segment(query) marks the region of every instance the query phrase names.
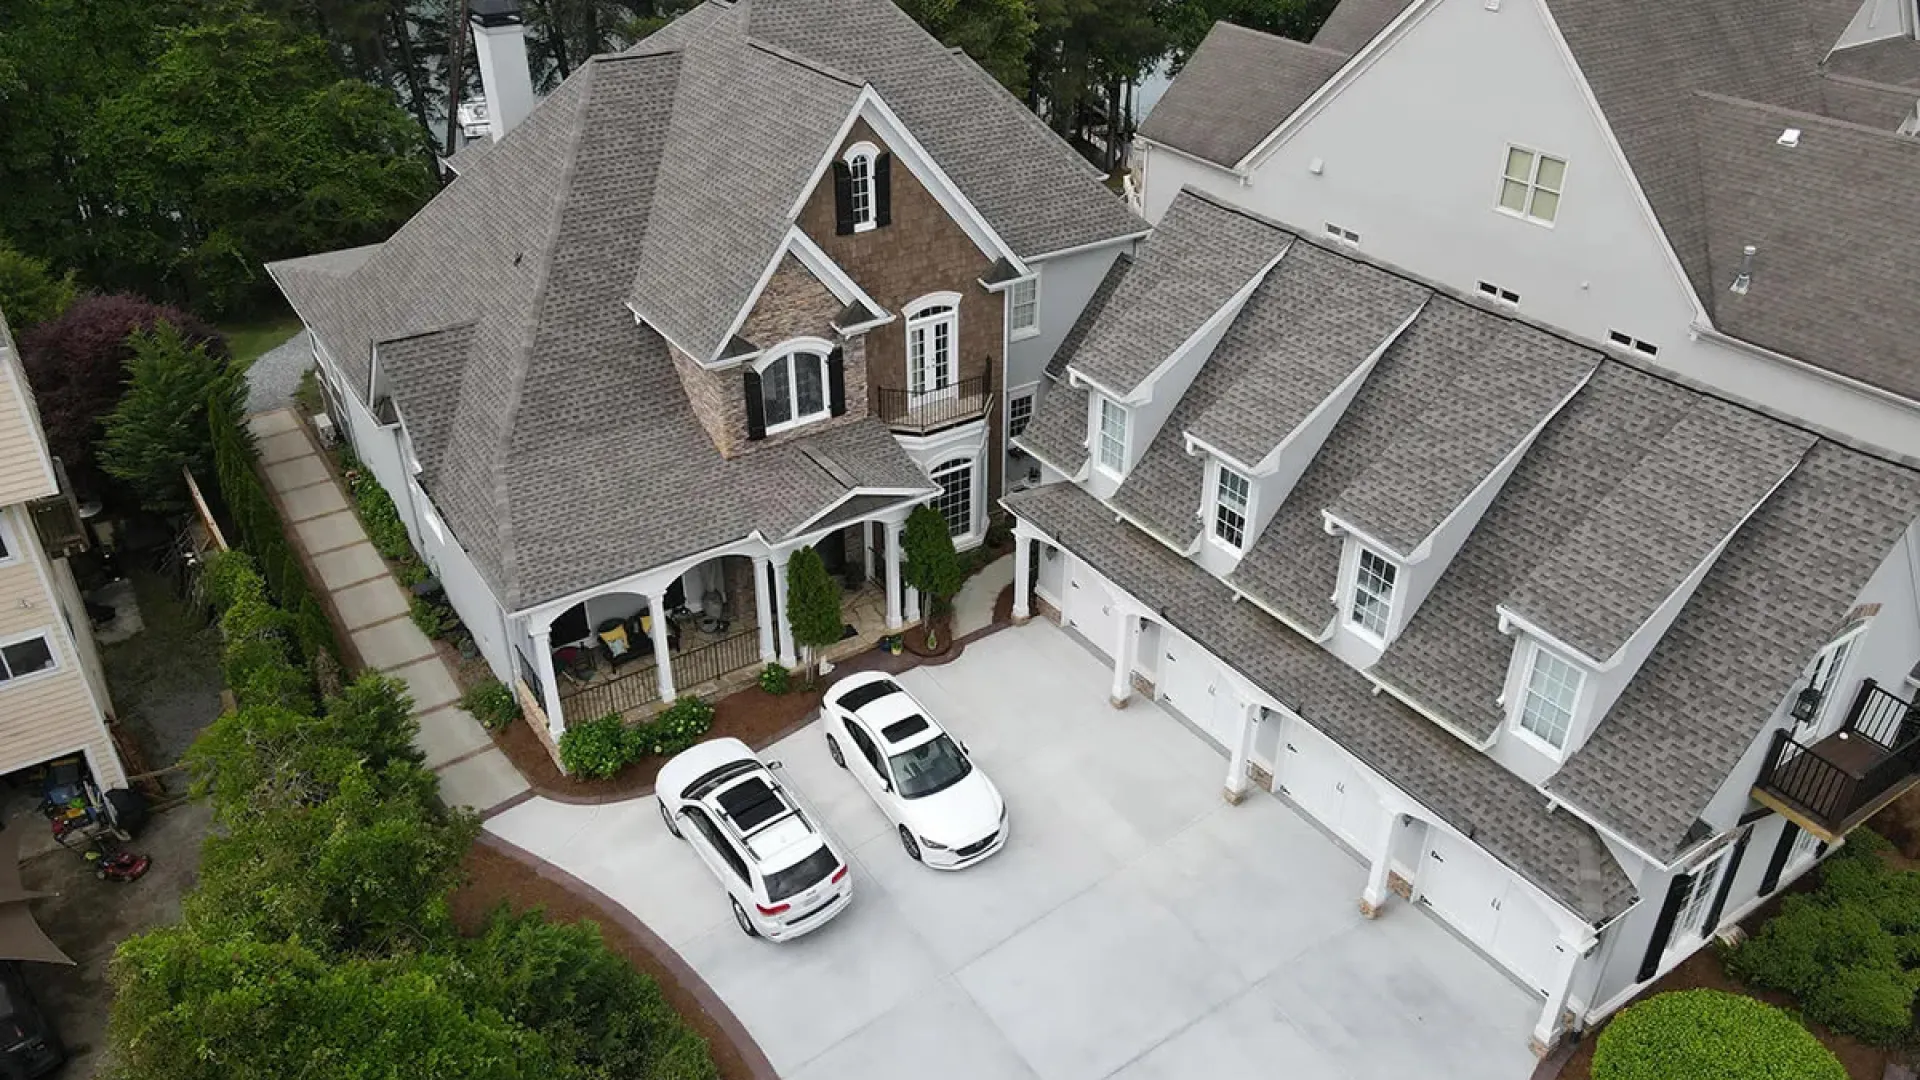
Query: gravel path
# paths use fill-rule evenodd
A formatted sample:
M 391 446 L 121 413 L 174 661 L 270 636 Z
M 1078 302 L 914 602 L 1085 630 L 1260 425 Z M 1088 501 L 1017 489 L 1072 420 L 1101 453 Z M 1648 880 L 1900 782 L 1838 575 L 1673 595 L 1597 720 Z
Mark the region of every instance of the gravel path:
M 296 333 L 285 342 L 262 355 L 247 371 L 249 390 L 246 410 L 250 414 L 266 411 L 290 404 L 304 372 L 313 365 L 312 350 L 302 333 Z

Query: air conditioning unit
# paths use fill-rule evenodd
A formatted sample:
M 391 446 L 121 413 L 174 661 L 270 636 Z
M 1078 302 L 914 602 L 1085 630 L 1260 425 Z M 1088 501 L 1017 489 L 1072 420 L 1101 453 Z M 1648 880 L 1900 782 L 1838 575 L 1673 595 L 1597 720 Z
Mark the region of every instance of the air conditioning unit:
M 319 413 L 312 418 L 314 428 L 323 446 L 331 448 L 338 444 L 338 431 L 330 416 L 325 413 Z

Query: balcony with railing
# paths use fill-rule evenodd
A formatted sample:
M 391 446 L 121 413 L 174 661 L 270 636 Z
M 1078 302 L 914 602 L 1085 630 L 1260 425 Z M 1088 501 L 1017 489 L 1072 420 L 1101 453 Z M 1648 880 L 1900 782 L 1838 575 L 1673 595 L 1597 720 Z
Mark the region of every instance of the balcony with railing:
M 992 403 L 992 387 L 990 375 L 982 375 L 956 381 L 942 387 L 917 391 L 880 386 L 874 388 L 874 405 L 879 418 L 891 428 L 898 431 L 923 434 L 977 420 L 986 414 Z
M 1753 793 L 1755 798 L 1831 844 L 1920 780 L 1920 708 L 1886 691 L 1871 679 L 1863 681 L 1840 730 L 1809 744 L 1799 741 L 1789 729 L 1775 732 Z

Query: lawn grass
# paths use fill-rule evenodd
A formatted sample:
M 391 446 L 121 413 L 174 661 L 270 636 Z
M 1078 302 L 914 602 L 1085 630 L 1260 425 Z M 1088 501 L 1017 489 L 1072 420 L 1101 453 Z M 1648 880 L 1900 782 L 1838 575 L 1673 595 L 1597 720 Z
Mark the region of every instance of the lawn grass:
M 301 329 L 302 325 L 297 316 L 290 312 L 280 312 L 251 321 L 222 325 L 218 329 L 227 339 L 236 365 L 242 370 L 251 366 L 261 355 L 282 343 Z

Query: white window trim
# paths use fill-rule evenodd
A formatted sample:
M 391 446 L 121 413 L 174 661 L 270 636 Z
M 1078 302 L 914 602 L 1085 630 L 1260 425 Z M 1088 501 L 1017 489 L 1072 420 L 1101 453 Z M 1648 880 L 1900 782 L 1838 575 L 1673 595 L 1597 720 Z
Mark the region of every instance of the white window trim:
M 1826 681 L 1822 688 L 1822 697 L 1812 721 L 1812 738 L 1817 740 L 1830 733 L 1837 725 L 1833 723 L 1836 707 L 1840 707 L 1840 696 L 1832 690 L 1846 678 L 1856 647 L 1870 624 L 1866 619 L 1857 625 L 1822 647 L 1809 662 L 1801 689 L 1812 686 L 1811 673 L 1825 661 L 1844 648 L 1846 652 L 1839 665 L 1828 669 Z M 1794 731 L 1802 727 L 1796 722 Z
M 1665 955 L 1670 958 L 1677 954 L 1691 952 L 1697 943 L 1703 942 L 1711 937 L 1716 927 L 1704 925 L 1706 914 L 1711 908 L 1724 871 L 1730 849 L 1724 848 L 1693 871 L 1693 882 L 1689 889 L 1689 899 L 1683 902 L 1666 946 Z M 1699 924 L 1692 923 L 1695 918 L 1700 920 Z M 1698 915 L 1690 915 L 1690 909 Z
M 1235 556 L 1244 555 L 1252 541 L 1258 488 L 1252 476 L 1226 465 L 1216 459 L 1210 462 L 1207 472 L 1209 498 L 1205 507 L 1203 525 L 1209 542 Z M 1223 477 L 1230 474 L 1246 482 L 1245 505 L 1239 512 L 1243 518 L 1241 543 L 1237 545 L 1220 536 L 1217 531 L 1220 497 Z
M 830 418 L 832 414 L 832 397 L 827 364 L 833 349 L 833 345 L 823 339 L 811 338 L 795 338 L 784 342 L 766 353 L 752 365 L 754 371 L 764 377 L 765 370 L 782 359 L 801 353 L 817 353 L 820 357 L 822 380 L 822 409 L 818 412 L 795 416 L 784 422 L 766 424 L 764 431 L 769 436 Z M 798 409 L 797 379 L 793 364 L 788 361 L 789 397 L 794 409 Z M 762 395 L 763 410 L 765 400 L 763 386 Z
M 13 513 L 10 508 L 0 507 L 0 567 L 8 567 L 20 563 L 24 558 L 24 548 L 11 524 Z
M 867 168 L 863 183 L 866 209 L 864 217 L 855 220 L 854 233 L 866 232 L 877 228 L 877 183 L 874 171 L 880 151 L 872 142 L 861 141 L 848 148 L 842 159 L 850 168 L 856 159 L 865 158 Z
M 1365 544 L 1355 541 L 1351 568 L 1343 591 L 1342 620 L 1346 627 L 1367 642 L 1384 649 L 1387 637 L 1393 629 L 1395 615 L 1401 592 L 1401 576 L 1404 570 L 1395 560 Z M 1394 579 L 1388 591 L 1384 633 L 1377 633 L 1365 625 L 1356 617 L 1359 580 L 1363 556 L 1369 554 L 1393 569 Z
M 1095 393 L 1092 397 L 1094 404 L 1093 408 L 1092 457 L 1094 466 L 1104 474 L 1117 480 L 1124 480 L 1127 459 L 1130 455 L 1131 431 L 1131 415 L 1127 407 L 1103 395 Z M 1106 409 L 1111 407 L 1120 418 L 1120 463 L 1116 466 L 1110 466 L 1104 459 Z
M 959 317 L 961 294 L 956 292 L 939 292 L 925 295 L 907 304 L 901 313 L 905 339 L 906 378 L 911 402 L 915 404 L 941 400 L 958 393 L 960 358 L 960 328 Z M 949 325 L 949 379 L 947 388 L 912 393 L 913 373 L 913 338 L 915 331 L 924 327 L 929 329 L 929 342 L 931 342 L 931 328 L 943 321 Z M 933 315 L 924 315 L 928 310 L 944 306 L 950 310 Z
M 1787 869 L 1798 870 L 1812 865 L 1816 860 L 1820 841 L 1818 836 L 1802 828 L 1796 836 L 1789 853 Z
M 1028 425 L 1030 428 L 1034 414 L 1033 410 L 1037 408 L 1037 393 L 1039 384 L 1035 382 L 1011 388 L 1006 392 L 1006 436 L 1008 440 L 1018 437 L 1012 430 L 1013 420 L 1013 406 L 1016 401 L 1025 400 L 1031 403 L 1029 407 Z
M 1008 288 L 1006 301 L 1010 341 L 1026 340 L 1041 334 L 1040 317 L 1040 280 L 1037 274 L 1030 278 L 1015 282 Z M 1015 313 L 1018 307 L 1017 300 L 1018 291 L 1023 287 L 1030 287 L 1033 291 L 1032 303 L 1033 321 L 1029 326 L 1022 326 L 1017 323 Z
M 927 471 L 929 479 L 936 487 L 940 486 L 937 474 L 944 469 L 964 465 L 969 471 L 969 518 L 967 532 L 951 537 L 956 547 L 967 547 L 978 541 L 983 536 L 982 519 L 983 472 L 980 452 L 976 450 L 970 453 L 963 453 L 936 461 Z
M 1537 641 L 1529 641 L 1529 650 L 1516 691 L 1510 717 L 1511 730 L 1526 744 L 1557 761 L 1563 761 L 1574 741 L 1580 715 L 1579 703 L 1586 690 L 1589 673 L 1583 665 L 1546 647 Z M 1572 669 L 1580 677 L 1575 689 L 1575 702 L 1568 718 L 1568 725 L 1562 746 L 1556 747 L 1546 739 L 1525 727 L 1523 721 L 1532 679 L 1543 655 L 1549 656 Z
M 1539 150 L 1527 144 L 1509 142 L 1503 151 L 1499 164 L 1494 209 L 1501 214 L 1547 228 L 1554 228 L 1557 223 L 1558 211 L 1563 203 L 1567 176 L 1571 170 L 1570 161 L 1564 157 Z M 1516 150 L 1532 155 L 1533 160 L 1526 183 L 1528 190 L 1525 210 L 1516 211 L 1504 206 L 1501 200 L 1508 177 L 1506 171 L 1509 155 Z M 1562 164 L 1561 183 L 1559 189 L 1542 189 L 1538 183 L 1539 168 L 1542 158 L 1551 158 Z M 1540 190 L 1550 190 L 1558 200 L 1555 205 L 1554 218 L 1546 220 L 1531 214 L 1535 193 Z
M 53 663 L 51 667 L 23 675 L 0 680 L 0 693 L 62 673 L 65 667 L 59 644 L 59 637 L 55 629 L 47 627 L 31 630 L 0 638 L 0 650 L 39 638 L 45 642 Z

